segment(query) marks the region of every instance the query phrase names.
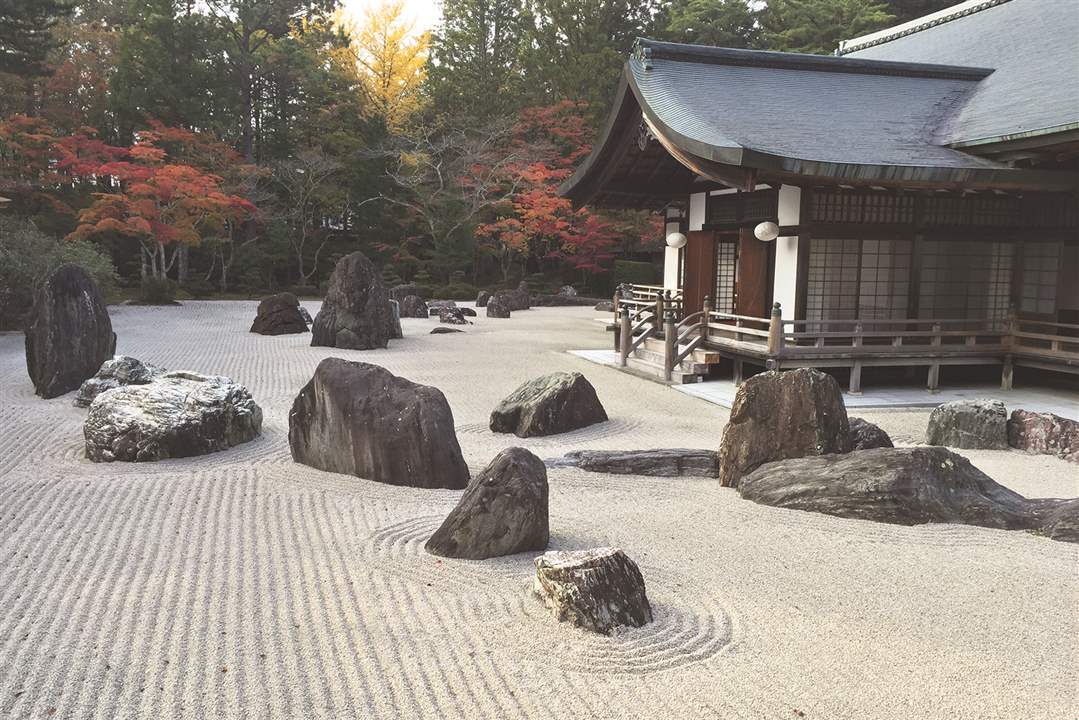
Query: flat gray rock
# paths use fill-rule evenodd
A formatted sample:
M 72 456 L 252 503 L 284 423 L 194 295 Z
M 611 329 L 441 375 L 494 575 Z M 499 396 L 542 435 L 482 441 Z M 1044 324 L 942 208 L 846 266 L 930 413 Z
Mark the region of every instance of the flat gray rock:
M 712 450 L 675 448 L 631 451 L 578 450 L 568 453 L 562 458 L 550 462 L 551 467 L 574 467 L 593 472 L 663 477 L 693 476 L 702 477 L 716 477 L 718 473 L 718 453 Z

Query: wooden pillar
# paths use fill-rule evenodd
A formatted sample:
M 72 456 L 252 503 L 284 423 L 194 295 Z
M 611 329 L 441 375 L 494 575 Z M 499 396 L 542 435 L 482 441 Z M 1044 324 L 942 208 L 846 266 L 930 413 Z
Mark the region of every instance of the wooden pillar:
M 937 393 L 939 385 L 940 363 L 935 361 L 929 367 L 927 382 L 927 389 L 932 393 Z M 932 331 L 934 335 L 931 340 L 931 347 L 938 347 L 942 344 L 940 335 L 941 327 L 939 323 L 935 323 L 932 327 Z
M 861 395 L 861 383 L 862 361 L 858 355 L 863 344 L 863 325 L 859 321 L 855 327 L 854 335 L 852 340 L 853 354 L 853 360 L 850 375 L 849 390 L 849 394 L 856 395 Z
M 772 307 L 769 324 L 769 333 L 767 343 L 768 355 L 777 355 L 782 352 L 784 341 L 782 327 L 782 311 L 780 302 L 776 302 Z
M 732 380 L 736 387 L 740 386 L 743 381 L 743 360 L 737 356 L 733 358 L 733 371 Z
M 653 325 L 656 332 L 661 332 L 664 314 L 666 306 L 664 296 L 668 291 L 665 291 L 657 293 L 654 311 Z
M 677 327 L 674 310 L 668 308 L 664 321 L 664 369 L 665 379 L 669 382 L 672 378 L 674 364 L 674 360 L 677 353 Z
M 1010 354 L 1006 354 L 1003 361 L 1001 381 L 1001 390 L 1009 390 L 1009 391 L 1013 389 L 1013 379 L 1014 369 L 1013 356 Z
M 631 306 L 623 306 L 621 316 L 620 343 L 619 351 L 620 355 L 620 364 L 623 368 L 626 366 L 632 340 L 631 311 Z

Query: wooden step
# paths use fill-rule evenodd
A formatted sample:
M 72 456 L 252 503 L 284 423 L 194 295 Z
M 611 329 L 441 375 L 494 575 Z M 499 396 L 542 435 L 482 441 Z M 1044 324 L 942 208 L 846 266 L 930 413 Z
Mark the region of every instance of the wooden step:
M 640 347 L 634 351 L 632 356 L 663 368 L 665 361 L 665 356 L 663 350 L 657 351 Z M 684 372 L 698 374 L 707 374 L 709 371 L 709 365 L 695 362 L 692 357 L 688 357 L 679 364 L 679 368 Z
M 693 350 L 686 360 L 692 359 L 692 362 L 706 365 L 717 364 L 721 361 L 721 355 L 719 352 L 698 348 Z M 648 338 L 638 347 L 659 353 L 661 358 L 665 350 L 664 340 L 655 338 Z M 684 350 L 686 346 L 682 345 L 679 350 Z

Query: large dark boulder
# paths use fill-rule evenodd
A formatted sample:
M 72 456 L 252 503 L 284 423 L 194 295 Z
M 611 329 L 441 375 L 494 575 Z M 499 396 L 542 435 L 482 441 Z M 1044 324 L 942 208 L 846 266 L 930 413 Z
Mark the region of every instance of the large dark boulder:
M 253 400 L 247 389 L 226 377 L 208 376 L 190 372 L 177 371 L 163 374 L 146 384 L 124 386 L 102 392 L 92 401 L 84 427 L 86 456 L 94 462 L 128 461 L 141 462 L 208 454 L 253 440 L 261 431 L 262 410 Z
M 37 291 L 25 332 L 25 353 L 28 373 L 37 394 L 44 398 L 53 398 L 76 389 L 96 373 L 103 363 L 115 354 L 116 339 L 102 294 L 88 273 L 76 264 L 65 264 L 56 269 Z
M 511 447 L 499 453 L 485 469 L 472 479 L 458 504 L 424 546 L 427 551 L 439 556 L 479 560 L 522 552 L 546 549 L 549 539 L 548 486 L 546 469 L 542 461 L 526 449 Z
M 1026 452 L 1053 455 L 1072 462 L 1079 463 L 1079 422 L 1049 413 L 1038 413 L 1022 410 L 1014 410 L 1007 423 L 1008 444 L 1012 447 Z
M 416 318 L 425 319 L 429 317 L 427 304 L 419 297 L 415 295 L 409 295 L 400 300 L 400 315 L 404 318 Z
M 395 319 L 380 274 L 369 260 L 359 251 L 340 258 L 329 280 L 327 294 L 312 326 L 312 345 L 362 350 L 386 347 L 394 332 Z
M 294 401 L 289 418 L 289 445 L 294 461 L 327 471 L 348 474 L 390 484 L 426 488 L 464 488 L 470 478 L 455 432 L 452 412 L 442 392 L 436 388 L 417 384 L 392 374 L 380 366 L 328 357 L 320 362 L 313 376 Z
M 800 369 L 783 372 L 769 371 L 750 378 L 739 387 L 731 410 L 729 422 L 724 429 L 719 451 L 719 478 L 723 486 L 737 487 L 741 477 L 767 462 L 789 458 L 850 452 L 851 446 L 848 419 L 840 388 L 832 376 L 813 369 Z
M 1029 500 L 992 480 L 963 457 L 943 447 L 885 448 L 853 452 L 848 454 L 790 459 L 766 464 L 743 477 L 738 489 L 744 498 L 764 505 L 817 512 L 843 517 L 906 525 L 930 523 L 957 523 L 1004 529 L 1026 529 L 1058 539 L 1077 541 L 1079 537 L 1074 531 L 1079 525 L 1079 504 L 1074 500 Z
M 512 311 L 526 310 L 531 308 L 531 297 L 526 282 L 522 281 L 515 290 L 502 290 L 495 293 L 490 300 L 498 299 L 499 303 L 506 306 Z
M 938 406 L 932 411 L 928 423 L 926 437 L 926 444 L 966 449 L 1008 449 L 1007 420 L 1007 411 L 1002 401 L 987 399 L 951 401 Z
M 260 302 L 250 332 L 265 335 L 295 334 L 307 332 L 309 327 L 300 308 L 298 299 L 292 293 L 284 292 L 267 297 Z
M 858 417 L 848 417 L 852 451 L 879 448 L 889 448 L 894 446 L 890 436 L 878 426 Z
M 488 300 L 486 307 L 486 313 L 487 317 L 505 319 L 511 317 L 511 310 L 503 297 L 496 296 Z
M 522 385 L 499 404 L 490 416 L 490 427 L 493 432 L 514 433 L 520 437 L 543 436 L 561 433 L 606 421 L 608 417 L 596 394 L 594 387 L 578 372 L 555 372 L 532 380 Z
M 74 401 L 75 406 L 84 408 L 89 407 L 93 400 L 104 391 L 127 385 L 145 385 L 162 376 L 167 370 L 142 362 L 135 358 L 121 355 L 108 360 L 101 366 L 96 374 L 82 383 Z
M 606 547 L 579 551 L 551 551 L 535 559 L 536 573 L 533 583 L 533 590 L 557 619 L 594 632 L 609 635 L 618 626 L 640 627 L 652 621 L 653 616 L 646 592 L 644 579 L 636 563 L 620 549 Z
M 718 453 L 712 450 L 675 448 L 669 449 L 636 450 L 628 451 L 582 450 L 569 452 L 562 458 L 549 463 L 554 467 L 574 467 L 593 472 L 663 477 L 694 476 L 701 477 L 716 477 L 718 473 Z

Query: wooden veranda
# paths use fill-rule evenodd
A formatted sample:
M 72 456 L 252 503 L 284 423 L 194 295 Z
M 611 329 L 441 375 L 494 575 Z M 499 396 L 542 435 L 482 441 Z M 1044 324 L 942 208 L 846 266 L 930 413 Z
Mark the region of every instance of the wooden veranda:
M 675 370 L 694 353 L 708 361 L 727 358 L 732 362 L 734 383 L 741 384 L 746 364 L 777 370 L 805 367 L 850 369 L 849 393 L 860 393 L 863 367 L 922 367 L 927 369 L 926 388 L 931 391 L 938 389 L 942 366 L 1000 365 L 1002 390 L 1012 388 L 1014 367 L 1021 366 L 1079 375 L 1079 325 L 1018 318 L 1013 311 L 1004 319 L 978 319 L 801 320 L 785 319 L 777 302 L 768 318 L 713 311 L 711 299 L 706 297 L 703 310 L 684 314 L 681 294 L 653 286 L 634 285 L 614 297 L 615 344 L 622 366 L 648 343 L 662 342 L 663 379 L 670 381 Z

